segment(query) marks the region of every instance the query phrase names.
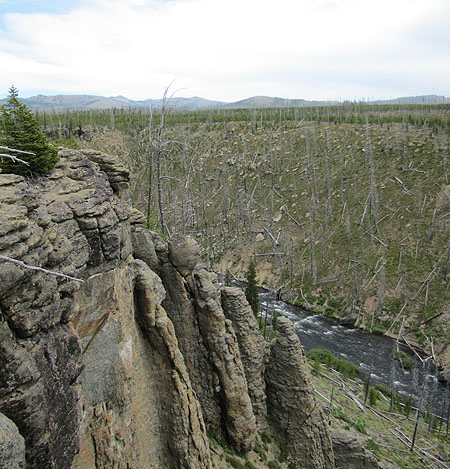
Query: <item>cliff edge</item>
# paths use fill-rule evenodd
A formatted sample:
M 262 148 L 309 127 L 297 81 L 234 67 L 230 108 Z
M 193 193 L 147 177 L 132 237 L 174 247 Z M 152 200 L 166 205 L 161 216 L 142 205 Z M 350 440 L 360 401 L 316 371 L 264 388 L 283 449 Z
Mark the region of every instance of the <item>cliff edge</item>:
M 329 432 L 314 398 L 300 344 L 295 342 L 288 321 L 280 320 L 281 334 L 269 351 L 243 294 L 237 289 L 219 287 L 217 276 L 202 265 L 197 244 L 190 238 L 176 234 L 166 243 L 158 235 L 138 226 L 143 217 L 120 198 L 128 185 L 129 173 L 115 158 L 95 151 L 61 150 L 59 163 L 47 178 L 27 180 L 19 176 L 0 174 L 0 256 L 0 364 L 0 416 L 8 432 L 4 440 L 11 454 L 7 468 L 24 467 L 24 453 L 27 468 L 96 469 L 105 468 L 191 468 L 212 468 L 208 433 L 226 441 L 242 454 L 254 448 L 257 432 L 268 427 L 267 402 L 277 411 L 278 426 L 292 446 L 292 461 L 305 467 L 334 468 L 334 459 Z M 285 368 L 285 358 L 295 362 L 295 373 Z

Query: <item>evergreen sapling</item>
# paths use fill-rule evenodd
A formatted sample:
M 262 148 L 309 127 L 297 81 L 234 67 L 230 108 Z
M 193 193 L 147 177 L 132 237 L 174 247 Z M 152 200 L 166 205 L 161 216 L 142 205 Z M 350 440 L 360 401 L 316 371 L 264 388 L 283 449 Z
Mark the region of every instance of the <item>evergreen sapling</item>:
M 17 89 L 13 86 L 9 90 L 8 102 L 0 108 L 0 145 L 17 150 L 34 153 L 33 154 L 23 153 L 20 157 L 29 164 L 28 165 L 16 162 L 10 159 L 0 161 L 0 168 L 2 173 L 12 173 L 22 175 L 47 174 L 55 165 L 58 160 L 57 149 L 49 144 L 44 135 L 39 128 L 38 124 L 31 112 L 24 104 L 19 102 Z

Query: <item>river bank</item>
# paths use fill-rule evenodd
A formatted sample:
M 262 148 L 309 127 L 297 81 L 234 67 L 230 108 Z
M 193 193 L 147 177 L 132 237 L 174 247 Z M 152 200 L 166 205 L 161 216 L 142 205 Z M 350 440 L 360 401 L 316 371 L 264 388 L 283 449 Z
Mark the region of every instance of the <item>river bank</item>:
M 439 338 L 428 336 L 424 326 L 415 314 L 394 315 L 387 311 L 383 311 L 381 321 L 373 313 L 375 305 L 372 298 L 366 300 L 364 304 L 354 305 L 353 309 L 343 304 L 342 300 L 326 297 L 318 288 L 314 295 L 292 289 L 289 282 L 280 282 L 281 277 L 278 267 L 267 259 L 257 263 L 257 278 L 260 288 L 264 288 L 276 295 L 281 287 L 281 298 L 287 303 L 300 308 L 313 314 L 319 314 L 328 318 L 334 319 L 342 325 L 397 340 L 400 335 L 400 341 L 411 353 L 416 354 L 419 360 L 432 357 L 439 374 L 439 378 L 446 381 L 450 381 L 450 339 L 446 339 L 446 331 L 450 322 L 450 312 L 444 312 L 433 321 L 439 321 L 440 329 L 445 333 Z M 245 281 L 245 273 L 253 253 L 251 246 L 240 246 L 239 255 L 235 256 L 232 252 L 226 253 L 215 266 L 215 270 L 223 274 L 228 270 L 234 278 L 240 281 Z M 428 323 L 430 319 L 424 322 Z
M 337 358 L 348 360 L 360 368 L 362 377 L 370 375 L 371 382 L 375 384 L 382 384 L 389 387 L 404 398 L 411 396 L 414 403 L 426 409 L 428 405 L 438 415 L 446 414 L 450 399 L 450 391 L 447 382 L 443 381 L 439 372 L 430 359 L 422 358 L 417 351 L 413 352 L 410 347 L 402 343 L 397 344 L 396 337 L 371 333 L 361 328 L 340 324 L 339 319 L 309 310 L 304 309 L 297 305 L 278 299 L 276 293 L 260 286 L 259 291 L 259 313 L 264 319 L 266 315 L 270 318 L 274 313 L 288 317 L 293 323 L 302 345 L 306 351 L 315 348 L 329 349 Z M 411 367 L 405 367 L 399 360 L 395 359 L 395 353 L 397 349 L 408 357 Z M 235 279 L 234 284 L 241 288 L 245 288 L 245 282 Z

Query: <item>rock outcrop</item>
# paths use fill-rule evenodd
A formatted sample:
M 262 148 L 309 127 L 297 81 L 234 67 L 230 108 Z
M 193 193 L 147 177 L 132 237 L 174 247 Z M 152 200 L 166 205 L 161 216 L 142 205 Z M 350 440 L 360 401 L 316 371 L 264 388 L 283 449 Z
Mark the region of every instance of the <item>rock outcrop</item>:
M 132 230 L 129 221 L 134 212 L 117 195 L 127 184 L 128 172 L 116 159 L 97 152 L 77 152 L 66 150 L 60 152 L 61 160 L 48 178 L 31 181 L 12 175 L 0 175 L 2 226 L 0 230 L 0 254 L 26 264 L 78 278 L 83 282 L 39 271 L 25 269 L 14 262 L 1 262 L 0 310 L 0 410 L 14 422 L 25 439 L 28 468 L 170 467 L 209 468 L 209 449 L 201 410 L 192 388 L 171 322 L 160 305 L 166 293 L 158 276 L 145 264 L 132 258 Z
M 248 387 L 248 391 L 252 404 L 254 414 L 260 429 L 264 429 L 267 425 L 266 390 L 264 375 L 266 361 L 268 357 L 268 347 L 260 332 L 256 319 L 251 308 L 246 299 L 243 291 L 237 288 L 225 287 L 221 291 L 222 306 L 226 317 L 231 320 L 238 341 L 241 358 L 243 364 Z
M 231 322 L 225 318 L 221 305 L 220 293 L 217 283 L 217 275 L 207 271 L 203 267 L 196 265 L 190 279 L 191 288 L 194 293 L 194 297 L 198 319 L 203 339 L 209 352 L 210 358 L 219 381 L 219 391 L 224 412 L 223 416 L 228 438 L 236 449 L 240 452 L 246 452 L 253 448 L 256 435 L 256 424 L 248 391 L 246 379 L 237 341 Z
M 280 317 L 277 323 L 278 336 L 271 344 L 271 353 L 266 373 L 267 391 L 267 399 L 270 416 L 279 430 L 285 437 L 289 447 L 293 463 L 298 467 L 309 469 L 327 469 L 334 468 L 335 464 L 331 440 L 321 408 L 315 398 L 305 356 L 298 337 L 291 322 L 288 318 Z
M 244 453 L 254 447 L 257 429 L 267 428 L 267 406 L 272 410 L 272 417 L 293 449 L 294 461 L 304 467 L 333 468 L 331 441 L 311 389 L 301 347 L 289 321 L 279 319 L 279 335 L 269 354 L 252 312 L 241 290 L 220 287 L 215 274 L 207 270 L 200 261 L 198 245 L 189 237 L 174 235 L 167 244 L 156 234 L 136 225 L 144 218 L 120 198 L 128 183 L 128 172 L 115 158 L 97 152 L 62 150 L 60 162 L 47 178 L 29 181 L 19 176 L 0 174 L 0 276 L 0 412 L 6 416 L 0 422 L 0 441 L 11 467 L 23 467 L 23 437 L 27 468 L 96 469 L 105 468 L 202 469 L 211 468 L 207 431 L 227 441 L 238 451 Z
M 218 376 L 209 357 L 209 352 L 203 339 L 191 292 L 186 280 L 169 260 L 168 248 L 157 235 L 153 233 L 154 248 L 159 260 L 159 267 L 157 272 L 161 278 L 166 290 L 166 296 L 162 304 L 174 325 L 180 349 L 194 389 L 202 409 L 204 420 L 210 432 L 225 440 L 226 435 L 224 431 L 220 398 L 220 385 Z
M 163 283 L 168 285 L 168 301 L 163 303 L 173 321 L 193 384 L 202 406 L 208 426 L 216 434 L 225 436 L 236 450 L 243 452 L 250 450 L 254 445 L 256 433 L 256 425 L 244 370 L 235 333 L 230 321 L 226 319 L 221 304 L 221 297 L 216 274 L 207 271 L 199 262 L 199 248 L 192 238 L 179 235 L 172 238 L 169 243 L 167 253 L 159 251 L 162 265 L 161 272 Z
M 375 457 L 367 453 L 358 438 L 353 434 L 347 431 L 339 429 L 340 430 L 333 430 L 332 433 L 333 448 L 336 460 L 336 469 L 379 469 L 380 467 Z
M 17 469 L 25 469 L 25 446 L 23 437 L 20 434 L 16 426 L 12 421 L 2 414 L 0 414 L 0 468 Z

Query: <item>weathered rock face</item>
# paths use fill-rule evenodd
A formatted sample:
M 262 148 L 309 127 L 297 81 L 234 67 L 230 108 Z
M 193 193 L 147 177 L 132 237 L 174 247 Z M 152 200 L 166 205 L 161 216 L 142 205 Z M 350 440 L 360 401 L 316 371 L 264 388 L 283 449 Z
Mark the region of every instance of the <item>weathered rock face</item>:
M 190 237 L 174 236 L 167 245 L 157 234 L 135 226 L 144 217 L 121 200 L 118 194 L 126 189 L 129 173 L 116 159 L 98 152 L 63 150 L 58 165 L 47 178 L 30 182 L 18 176 L 0 174 L 0 255 L 83 280 L 78 281 L 40 271 L 26 269 L 15 263 L 0 259 L 0 411 L 12 422 L 5 441 L 0 420 L 0 444 L 12 449 L 7 457 L 20 467 L 20 440 L 24 437 L 27 467 L 31 469 L 170 468 L 203 469 L 211 467 L 207 430 L 226 440 L 241 453 L 253 448 L 257 429 L 266 427 L 266 395 L 278 425 L 290 443 L 296 460 L 304 467 L 333 468 L 331 442 L 312 393 L 301 347 L 290 323 L 279 319 L 280 336 L 273 345 L 267 370 L 268 351 L 244 294 L 235 288 L 220 289 L 216 276 L 201 265 L 198 246 Z
M 231 321 L 225 318 L 221 305 L 220 292 L 217 285 L 217 275 L 207 271 L 202 267 L 197 265 L 192 273 L 190 280 L 202 335 L 208 349 L 212 363 L 219 379 L 222 406 L 225 410 L 223 416 L 229 440 L 238 451 L 245 452 L 253 448 L 256 435 L 256 425 L 244 371 L 236 338 Z
M 243 291 L 239 289 L 230 287 L 226 287 L 221 290 L 221 296 L 222 306 L 226 317 L 231 320 L 238 341 L 241 358 L 244 368 L 249 394 L 258 426 L 262 429 L 267 426 L 266 389 L 264 376 L 265 362 L 268 357 L 268 347 L 260 332 L 256 319 L 251 308 L 246 299 Z
M 0 410 L 14 422 L 25 439 L 28 468 L 61 468 L 164 467 L 209 468 L 209 452 L 201 409 L 194 394 L 172 324 L 161 306 L 165 291 L 158 276 L 143 262 L 132 258 L 132 231 L 128 220 L 135 217 L 131 209 L 115 195 L 127 185 L 128 173 L 115 159 L 96 152 L 61 151 L 61 160 L 48 178 L 30 183 L 18 176 L 0 175 L 0 207 L 2 223 L 0 230 L 0 254 L 36 266 L 83 279 L 84 284 L 46 273 L 27 270 L 11 262 L 0 262 Z
M 26 440 L 27 460 L 28 467 L 62 467 L 70 465 L 79 445 L 80 411 L 78 389 L 74 383 L 81 370 L 80 350 L 77 336 L 66 326 L 55 327 L 50 330 L 37 334 L 30 340 L 18 340 L 5 321 L 0 326 L 0 361 L 2 365 L 0 373 L 0 407 L 3 413 L 13 420 Z M 48 438 L 53 432 L 57 432 L 58 438 Z
M 193 390 L 183 357 L 180 351 L 173 324 L 162 307 L 161 302 L 165 293 L 159 278 L 144 262 L 135 261 L 137 271 L 135 292 L 137 300 L 138 321 L 149 341 L 159 352 L 160 360 L 164 362 L 159 365 L 159 374 L 166 369 L 165 380 L 170 381 L 164 389 L 160 386 L 158 390 L 163 400 L 165 395 L 168 406 L 162 406 L 160 417 L 163 424 L 167 427 L 163 433 L 166 437 L 166 442 L 172 461 L 166 467 L 174 467 L 178 462 L 178 467 L 194 468 L 209 468 L 209 448 L 201 408 Z M 167 400 L 168 395 L 172 397 Z
M 288 318 L 280 317 L 277 323 L 278 336 L 271 344 L 271 352 L 266 372 L 267 392 L 267 400 L 270 416 L 287 440 L 293 462 L 299 467 L 310 469 L 327 469 L 334 468 L 335 464 L 331 439 L 326 424 L 324 416 L 315 398 L 306 359 L 298 337 L 291 322 Z
M 16 426 L 12 421 L 2 414 L 0 414 L 0 468 L 17 469 L 25 469 L 25 450 L 24 439 L 20 434 Z
M 158 271 L 159 267 L 159 260 L 156 254 L 155 248 L 153 240 L 152 235 L 148 230 L 141 228 L 135 228 L 132 232 L 132 236 L 133 254 L 135 258 L 144 261 L 154 272 Z
M 155 236 L 155 248 L 161 263 L 158 272 L 166 290 L 166 297 L 162 304 L 174 325 L 180 349 L 184 357 L 186 366 L 194 389 L 201 405 L 205 422 L 209 430 L 222 438 L 226 438 L 222 426 L 222 415 L 220 401 L 220 392 L 219 379 L 209 358 L 209 353 L 203 340 L 191 293 L 186 281 L 168 259 L 167 246 L 163 244 L 159 238 Z
M 203 410 L 208 428 L 216 434 L 226 436 L 230 442 L 238 451 L 245 452 L 253 447 L 256 434 L 256 426 L 243 365 L 241 359 L 237 340 L 231 322 L 226 320 L 221 304 L 221 298 L 216 274 L 207 271 L 199 262 L 198 247 L 192 239 L 181 235 L 171 238 L 166 253 L 157 248 L 162 266 L 160 270 L 161 277 L 168 293 L 164 306 L 173 321 L 182 352 L 186 360 L 186 365 Z
M 0 266 L 1 281 L 0 292 L 0 363 L 0 410 L 16 424 L 26 441 L 27 462 L 30 467 L 69 467 L 79 447 L 79 432 L 81 413 L 78 387 L 75 382 L 82 369 L 81 352 L 78 337 L 68 324 L 76 310 L 72 300 L 78 284 L 56 276 L 24 269 L 15 264 L 2 262 Z M 109 203 L 112 191 L 105 174 L 98 171 L 98 166 L 79 155 L 66 160 L 63 153 L 63 158 L 50 177 L 29 183 L 17 176 L 0 175 L 0 207 L 2 223 L 0 242 L 1 255 L 66 274 L 79 276 L 102 263 L 112 264 L 127 250 L 126 241 L 109 244 L 110 240 L 118 237 L 122 230 L 113 205 L 118 207 L 117 213 L 123 214 L 124 208 L 119 200 Z M 88 231 L 83 220 L 89 220 L 92 226 Z

